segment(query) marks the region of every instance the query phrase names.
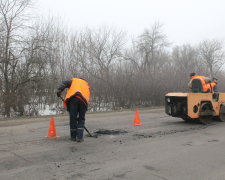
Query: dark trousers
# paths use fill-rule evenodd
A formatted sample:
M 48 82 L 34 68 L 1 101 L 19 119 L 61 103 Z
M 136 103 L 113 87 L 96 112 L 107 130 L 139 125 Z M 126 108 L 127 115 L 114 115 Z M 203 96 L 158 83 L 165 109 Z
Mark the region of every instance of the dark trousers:
M 68 105 L 68 109 L 70 116 L 70 135 L 72 139 L 82 139 L 83 137 L 84 128 L 85 122 L 85 114 L 87 110 L 87 107 L 85 103 L 80 99 L 76 97 L 73 97 L 69 100 Z

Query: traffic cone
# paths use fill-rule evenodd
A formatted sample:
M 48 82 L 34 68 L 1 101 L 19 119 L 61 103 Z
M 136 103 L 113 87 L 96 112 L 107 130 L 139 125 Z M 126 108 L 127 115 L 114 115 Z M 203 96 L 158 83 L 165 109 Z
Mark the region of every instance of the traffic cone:
M 48 133 L 48 134 L 47 138 L 52 139 L 52 138 L 56 138 L 59 136 L 56 136 L 56 130 L 54 121 L 54 117 L 51 117 L 50 122 Z
M 134 125 L 137 125 L 135 126 L 141 125 L 139 114 L 138 109 L 136 109 L 136 111 L 134 121 Z

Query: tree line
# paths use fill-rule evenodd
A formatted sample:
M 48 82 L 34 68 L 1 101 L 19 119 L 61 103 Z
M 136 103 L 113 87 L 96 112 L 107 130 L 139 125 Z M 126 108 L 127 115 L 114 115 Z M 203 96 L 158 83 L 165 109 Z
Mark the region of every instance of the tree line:
M 219 85 L 220 91 L 224 91 L 225 85 L 224 71 L 222 67 L 224 63 L 224 50 L 223 41 L 211 39 L 201 41 L 198 45 L 185 44 L 178 46 L 174 46 L 171 44 L 163 31 L 163 26 L 159 23 L 155 23 L 148 28 L 144 29 L 142 33 L 133 39 L 128 38 L 127 33 L 111 27 L 87 28 L 78 31 L 72 31 L 57 22 L 54 18 L 47 20 L 38 21 L 31 23 L 32 17 L 26 12 L 32 4 L 31 0 L 0 0 L 0 116 L 5 117 L 29 115 L 38 115 L 39 109 L 44 109 L 46 105 L 53 105 L 55 109 L 59 111 L 62 107 L 62 103 L 56 96 L 57 86 L 64 80 L 74 77 L 82 77 L 88 80 L 91 87 L 91 102 L 88 108 L 93 111 L 104 110 L 111 110 L 127 108 L 131 108 L 139 106 L 159 106 L 164 104 L 164 95 L 168 92 L 185 92 L 189 91 L 187 84 L 189 80 L 189 74 L 192 72 L 211 77 L 216 76 L 219 80 Z

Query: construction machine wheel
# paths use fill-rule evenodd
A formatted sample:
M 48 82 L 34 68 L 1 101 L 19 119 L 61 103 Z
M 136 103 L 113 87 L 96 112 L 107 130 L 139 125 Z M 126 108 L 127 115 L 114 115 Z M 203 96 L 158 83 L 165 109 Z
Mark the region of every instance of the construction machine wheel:
M 182 119 L 186 122 L 191 122 L 193 120 L 191 118 L 187 117 L 183 117 Z
M 225 120 L 225 103 L 224 103 L 222 104 L 221 105 L 220 110 L 220 114 L 218 118 L 219 121 L 224 122 Z
M 199 118 L 199 122 L 205 125 L 209 123 L 212 119 L 212 117 L 210 116 L 200 116 Z
M 176 103 L 175 105 L 174 103 L 171 107 L 172 113 L 173 115 L 177 115 L 178 111 Z
M 209 102 L 203 102 L 200 107 L 199 118 L 199 122 L 203 124 L 208 124 L 211 120 L 214 113 L 212 106 Z

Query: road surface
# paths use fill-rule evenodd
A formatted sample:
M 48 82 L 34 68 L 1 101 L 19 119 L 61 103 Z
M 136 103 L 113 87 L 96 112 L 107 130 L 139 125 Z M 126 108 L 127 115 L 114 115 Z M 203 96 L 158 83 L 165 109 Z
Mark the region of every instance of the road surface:
M 49 124 L 49 117 L 28 119 L 0 120 L 0 180 L 119 180 L 123 179 L 134 180 L 225 180 L 225 123 L 221 122 L 213 122 L 207 125 L 203 125 L 198 123 L 186 123 L 180 119 L 171 117 L 165 114 L 163 109 L 145 109 L 139 110 L 142 126 L 133 126 L 135 111 L 128 111 L 88 114 L 86 118 L 86 127 L 94 134 L 99 136 L 96 138 L 85 136 L 85 141 L 82 143 L 71 142 L 69 138 L 69 127 L 68 116 L 63 116 L 55 117 L 55 121 L 57 133 L 60 137 L 56 139 L 48 139 L 44 137 L 47 135 Z

